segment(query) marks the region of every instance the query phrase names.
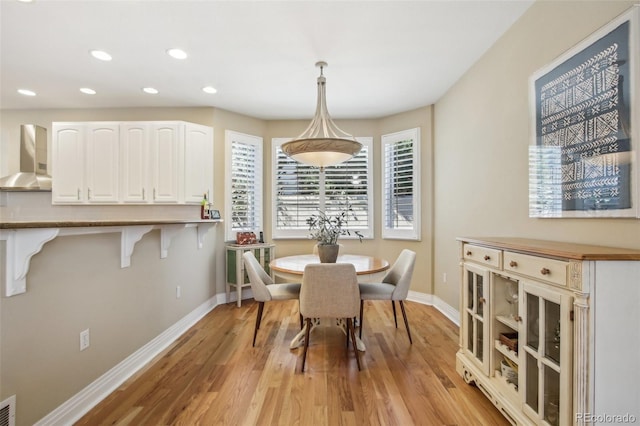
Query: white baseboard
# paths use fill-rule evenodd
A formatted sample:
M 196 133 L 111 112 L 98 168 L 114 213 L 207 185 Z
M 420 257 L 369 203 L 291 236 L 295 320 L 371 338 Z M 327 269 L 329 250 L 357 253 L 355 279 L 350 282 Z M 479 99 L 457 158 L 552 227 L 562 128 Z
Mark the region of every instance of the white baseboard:
M 459 327 L 460 325 L 460 315 L 458 311 L 454 308 L 435 295 L 416 292 L 414 291 L 409 291 L 407 299 L 408 300 L 427 305 L 435 307 L 438 310 L 444 315 L 451 321 Z
M 170 345 L 203 317 L 217 306 L 226 302 L 226 294 L 217 294 L 205 302 L 167 329 L 162 333 L 108 371 L 40 420 L 34 426 L 54 426 L 71 425 L 78 420 L 91 409 L 115 390 L 130 377 Z

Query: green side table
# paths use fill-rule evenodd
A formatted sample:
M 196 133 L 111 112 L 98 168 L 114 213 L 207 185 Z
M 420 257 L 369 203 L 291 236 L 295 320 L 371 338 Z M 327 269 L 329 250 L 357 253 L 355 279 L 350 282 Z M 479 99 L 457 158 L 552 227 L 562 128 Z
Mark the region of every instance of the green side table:
M 241 307 L 242 292 L 242 288 L 250 286 L 249 280 L 244 268 L 243 257 L 244 252 L 252 251 L 259 262 L 268 274 L 272 276 L 269 264 L 272 259 L 275 258 L 275 244 L 267 243 L 244 245 L 240 245 L 231 243 L 227 243 L 225 251 L 226 253 L 226 299 L 227 303 L 231 301 L 230 297 L 231 293 L 231 286 L 235 287 L 237 298 L 237 306 Z

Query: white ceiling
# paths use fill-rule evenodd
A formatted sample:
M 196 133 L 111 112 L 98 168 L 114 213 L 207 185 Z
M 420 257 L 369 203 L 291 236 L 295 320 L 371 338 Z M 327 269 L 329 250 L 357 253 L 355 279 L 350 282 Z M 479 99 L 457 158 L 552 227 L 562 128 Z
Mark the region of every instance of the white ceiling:
M 334 118 L 377 118 L 431 104 L 437 101 L 464 73 L 532 4 L 533 0 L 470 1 L 284 1 L 142 0 L 138 1 L 90 0 L 36 0 L 30 4 L 14 0 L 0 0 L 0 109 L 141 107 L 215 107 L 264 119 L 310 118 L 315 110 L 317 69 L 314 64 L 321 59 L 329 63 L 326 69 L 328 110 Z M 107 51 L 114 57 L 111 62 L 98 61 L 88 54 L 93 48 Z M 164 52 L 175 47 L 185 50 L 190 56 L 182 61 L 171 58 Z M 148 85 L 157 88 L 160 94 L 150 96 L 140 90 Z M 200 90 L 207 85 L 213 85 L 219 92 L 210 96 Z M 20 87 L 37 92 L 34 98 L 16 93 Z M 97 90 L 97 95 L 84 95 L 78 91 L 81 86 Z

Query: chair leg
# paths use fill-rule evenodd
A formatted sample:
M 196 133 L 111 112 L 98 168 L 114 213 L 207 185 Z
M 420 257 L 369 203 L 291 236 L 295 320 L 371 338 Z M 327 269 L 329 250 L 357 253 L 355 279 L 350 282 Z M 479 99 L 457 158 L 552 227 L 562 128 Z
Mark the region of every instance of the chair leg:
M 408 335 L 410 342 L 411 345 L 412 343 L 412 339 L 408 322 L 405 310 L 404 302 L 401 300 L 399 301 L 402 312 L 404 319 L 405 325 Z
M 359 337 L 362 338 L 363 317 L 363 308 L 364 300 L 361 300 L 360 306 L 359 325 Z
M 396 307 L 395 302 L 396 301 L 392 300 L 393 313 L 394 315 L 395 327 L 397 328 L 398 326 L 396 312 Z
M 358 369 L 361 372 L 360 354 L 357 348 L 355 334 L 354 325 L 351 318 L 347 318 L 347 326 L 348 332 L 351 336 L 351 338 L 356 358 Z
M 255 326 L 253 340 L 252 346 L 255 346 L 255 343 L 258 329 L 259 329 L 263 312 L 264 304 L 264 302 L 259 302 L 256 321 Z
M 349 332 L 349 328 L 347 325 L 346 332 L 346 347 L 348 350 L 350 337 L 349 334 L 350 334 Z
M 300 306 L 299 308 L 299 315 L 300 325 L 300 329 L 304 328 L 303 327 L 303 323 L 304 319 L 300 311 Z
M 311 318 L 306 318 L 306 325 L 307 329 L 306 329 L 304 346 L 303 353 L 303 357 L 301 369 L 301 372 L 304 372 L 304 370 L 306 359 L 307 351 L 309 343 L 310 332 L 312 324 L 311 323 Z

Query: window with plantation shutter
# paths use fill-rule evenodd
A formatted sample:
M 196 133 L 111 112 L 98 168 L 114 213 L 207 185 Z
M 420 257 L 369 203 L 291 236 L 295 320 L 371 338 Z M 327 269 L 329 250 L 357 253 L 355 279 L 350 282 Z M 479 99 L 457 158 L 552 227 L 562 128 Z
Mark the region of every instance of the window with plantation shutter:
M 263 171 L 262 138 L 231 131 L 225 131 L 227 166 L 229 171 L 225 177 L 226 181 L 227 195 L 225 215 L 226 233 L 226 240 L 235 240 L 237 231 L 251 231 L 257 233 L 263 230 L 262 218 L 263 214 Z
M 373 238 L 372 157 L 371 159 L 372 138 L 356 138 L 363 146 L 360 152 L 350 160 L 336 166 L 328 167 L 321 173 L 319 169 L 298 162 L 286 156 L 281 149 L 281 145 L 290 139 L 277 138 L 273 140 L 273 223 L 272 234 L 274 238 L 308 238 L 309 230 L 306 221 L 308 217 L 321 211 L 329 215 L 334 215 L 348 208 L 347 227 L 350 231 L 358 231 L 367 238 Z
M 382 192 L 382 237 L 388 239 L 401 239 L 420 240 L 420 192 L 419 147 L 420 143 L 419 136 L 419 129 L 416 128 L 382 136 L 382 159 L 383 175 Z

